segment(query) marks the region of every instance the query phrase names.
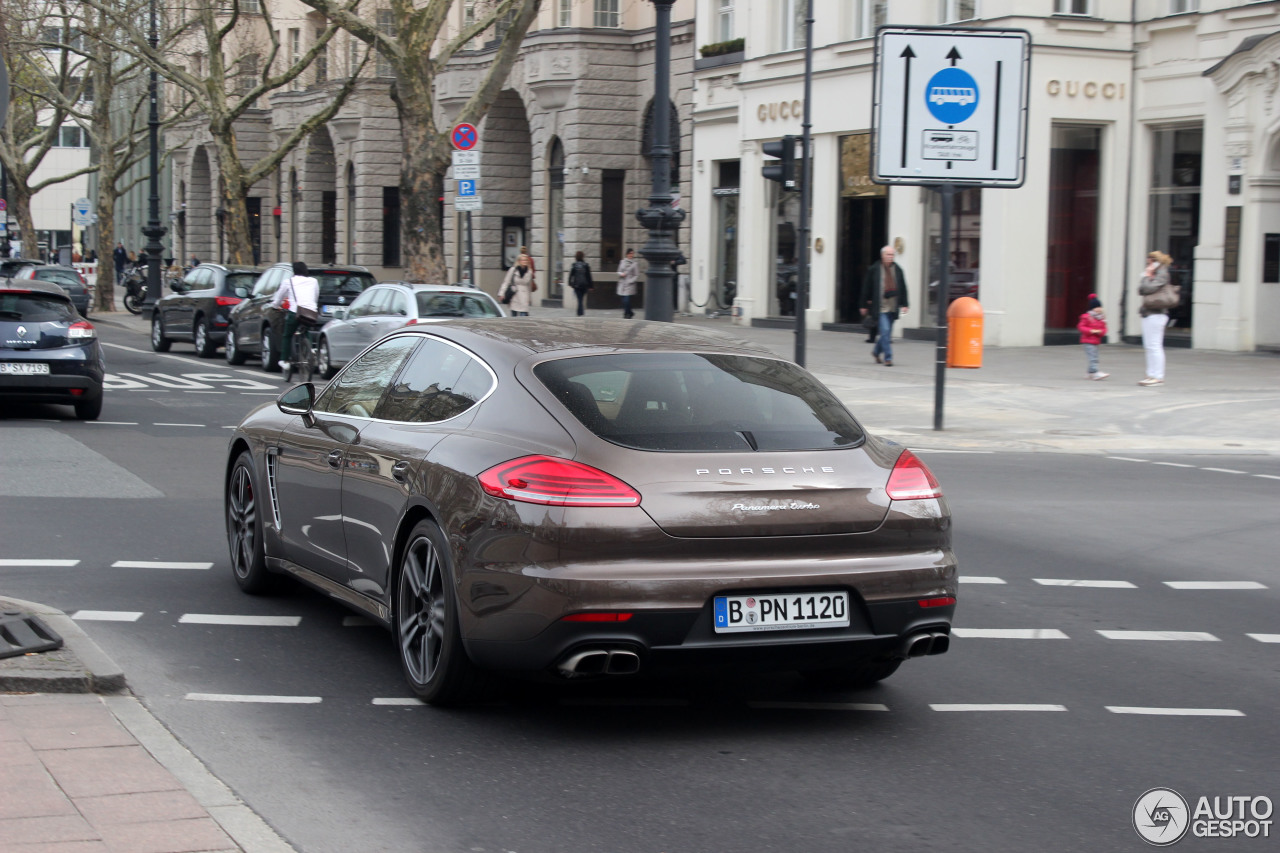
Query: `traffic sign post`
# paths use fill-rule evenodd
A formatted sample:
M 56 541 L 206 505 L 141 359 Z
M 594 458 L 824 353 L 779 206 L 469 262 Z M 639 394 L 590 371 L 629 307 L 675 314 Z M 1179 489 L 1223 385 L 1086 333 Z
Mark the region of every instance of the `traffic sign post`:
M 456 211 L 466 212 L 467 254 L 467 277 L 471 286 L 475 287 L 474 256 L 472 248 L 472 222 L 471 213 L 482 211 L 482 202 L 478 190 L 478 181 L 480 177 L 480 153 L 473 148 L 478 142 L 478 133 L 473 125 L 463 123 L 456 126 L 451 133 L 451 141 L 456 150 L 452 152 L 453 177 L 459 182 L 453 203 Z
M 455 149 L 462 151 L 469 151 L 474 148 L 478 143 L 478 132 L 474 125 L 467 123 L 459 123 L 452 130 L 450 138 L 451 142 Z
M 958 187 L 1017 188 L 1025 178 L 1031 39 L 1027 30 L 883 27 L 877 33 L 873 86 L 872 179 L 875 183 L 932 186 L 941 194 L 940 279 L 937 291 L 936 369 L 934 430 L 942 430 L 947 343 L 947 310 L 949 301 L 951 224 L 954 196 Z

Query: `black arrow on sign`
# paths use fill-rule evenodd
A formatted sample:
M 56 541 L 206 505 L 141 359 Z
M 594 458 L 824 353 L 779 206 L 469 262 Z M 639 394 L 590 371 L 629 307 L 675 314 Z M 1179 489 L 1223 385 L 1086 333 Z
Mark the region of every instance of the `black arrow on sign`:
M 945 57 L 951 60 L 951 66 L 955 67 L 957 60 L 962 59 L 962 57 L 957 48 L 953 46 Z
M 907 45 L 900 57 L 905 59 L 904 88 L 903 87 L 904 101 L 902 115 L 902 121 L 901 168 L 905 169 L 907 164 L 907 154 L 908 122 L 910 102 L 910 62 L 915 56 L 911 46 Z

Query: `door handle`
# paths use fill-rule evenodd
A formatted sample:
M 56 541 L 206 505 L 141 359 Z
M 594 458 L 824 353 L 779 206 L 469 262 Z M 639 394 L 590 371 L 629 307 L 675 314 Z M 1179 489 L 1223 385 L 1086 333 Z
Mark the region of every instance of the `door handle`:
M 392 475 L 394 479 L 400 482 L 407 482 L 407 475 L 410 467 L 410 463 L 406 461 L 399 461 L 392 466 Z
M 328 462 L 331 467 L 338 468 L 342 465 L 343 454 L 343 450 L 333 450 L 328 455 Z

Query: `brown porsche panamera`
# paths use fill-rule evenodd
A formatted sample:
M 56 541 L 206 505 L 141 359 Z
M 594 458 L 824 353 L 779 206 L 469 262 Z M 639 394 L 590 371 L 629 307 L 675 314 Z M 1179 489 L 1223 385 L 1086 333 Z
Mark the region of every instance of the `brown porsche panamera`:
M 674 325 L 579 318 L 559 321 L 520 319 L 457 321 L 389 335 L 357 356 L 317 395 L 312 385 L 297 386 L 248 416 L 231 439 L 226 472 L 226 516 L 234 576 L 245 592 L 261 592 L 279 572 L 295 576 L 392 629 L 411 689 L 427 701 L 448 704 L 470 695 L 479 670 L 543 672 L 559 677 L 611 676 L 684 665 L 799 671 L 832 684 L 868 684 L 889 676 L 904 659 L 947 650 L 957 582 L 948 507 L 930 470 L 901 446 L 868 434 L 828 389 L 800 367 L 731 336 Z

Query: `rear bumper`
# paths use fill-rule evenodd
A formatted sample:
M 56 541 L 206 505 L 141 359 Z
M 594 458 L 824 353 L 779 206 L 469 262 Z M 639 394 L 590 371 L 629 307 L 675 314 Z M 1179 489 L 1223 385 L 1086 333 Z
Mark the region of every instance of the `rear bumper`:
M 11 401 L 72 403 L 92 400 L 101 396 L 103 392 L 102 376 L 95 377 L 87 374 L 53 374 L 38 376 L 22 376 L 0 375 L 0 398 Z

